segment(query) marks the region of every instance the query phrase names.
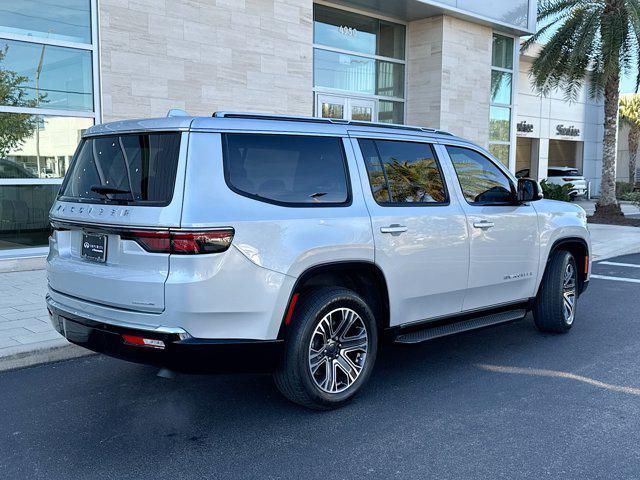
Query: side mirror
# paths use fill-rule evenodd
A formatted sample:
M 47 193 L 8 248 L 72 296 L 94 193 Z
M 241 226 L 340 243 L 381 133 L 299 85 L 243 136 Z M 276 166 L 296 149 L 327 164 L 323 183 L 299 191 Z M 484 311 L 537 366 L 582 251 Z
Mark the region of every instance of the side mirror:
M 527 202 L 539 200 L 543 198 L 542 191 L 540 186 L 538 182 L 532 179 L 528 178 L 518 178 L 517 197 L 518 201 L 522 203 Z

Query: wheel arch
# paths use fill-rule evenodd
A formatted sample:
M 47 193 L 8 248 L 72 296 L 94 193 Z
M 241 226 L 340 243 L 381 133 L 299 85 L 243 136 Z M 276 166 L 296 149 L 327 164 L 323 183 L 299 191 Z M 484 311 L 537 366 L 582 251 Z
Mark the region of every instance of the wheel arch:
M 559 250 L 569 251 L 575 258 L 578 271 L 578 289 L 579 295 L 584 290 L 589 267 L 588 265 L 590 254 L 588 242 L 583 238 L 576 236 L 571 236 L 558 239 L 552 244 L 546 259 L 545 268 L 540 276 L 540 280 L 537 287 L 536 294 L 539 290 L 543 279 L 553 254 Z
M 304 298 L 304 291 L 315 287 L 330 286 L 338 286 L 350 289 L 362 296 L 372 310 L 381 333 L 389 324 L 389 297 L 386 279 L 380 267 L 371 261 L 358 260 L 356 261 L 343 261 L 323 263 L 309 267 L 298 277 L 290 293 L 286 308 L 280 324 L 278 339 L 285 338 L 288 321 L 295 311 L 297 303 Z

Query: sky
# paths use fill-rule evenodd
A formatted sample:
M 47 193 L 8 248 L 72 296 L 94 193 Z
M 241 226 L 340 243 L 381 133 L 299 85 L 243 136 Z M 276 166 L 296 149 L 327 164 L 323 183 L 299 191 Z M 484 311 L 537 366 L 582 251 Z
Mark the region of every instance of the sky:
M 637 73 L 637 65 L 634 69 L 636 71 L 631 74 L 625 76 L 621 79 L 620 92 L 623 93 L 635 93 L 635 85 Z

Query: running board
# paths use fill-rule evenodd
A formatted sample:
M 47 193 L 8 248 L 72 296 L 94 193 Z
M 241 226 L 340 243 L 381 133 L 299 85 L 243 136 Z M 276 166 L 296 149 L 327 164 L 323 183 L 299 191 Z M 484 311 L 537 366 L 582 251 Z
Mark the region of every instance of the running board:
M 491 326 L 522 319 L 526 316 L 527 312 L 524 308 L 515 310 L 510 310 L 451 323 L 437 325 L 431 327 L 427 324 L 424 328 L 407 333 L 397 335 L 395 339 L 395 343 L 406 344 L 415 344 L 425 341 Z

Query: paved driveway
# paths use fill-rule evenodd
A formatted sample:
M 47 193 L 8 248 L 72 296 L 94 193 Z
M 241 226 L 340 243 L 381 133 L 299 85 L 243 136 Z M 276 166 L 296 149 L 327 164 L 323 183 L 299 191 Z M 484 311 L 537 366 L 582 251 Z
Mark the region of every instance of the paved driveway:
M 175 381 L 156 378 L 154 369 L 97 356 L 0 374 L 0 478 L 190 478 L 387 479 L 394 478 L 615 479 L 640 477 L 640 283 L 640 268 L 624 264 L 640 265 L 640 255 L 630 255 L 593 266 L 596 277 L 580 303 L 575 327 L 569 335 L 542 335 L 535 330 L 530 320 L 410 347 L 391 347 L 382 353 L 369 386 L 355 402 L 340 411 L 321 413 L 306 411 L 281 399 L 268 376 L 179 376 Z

